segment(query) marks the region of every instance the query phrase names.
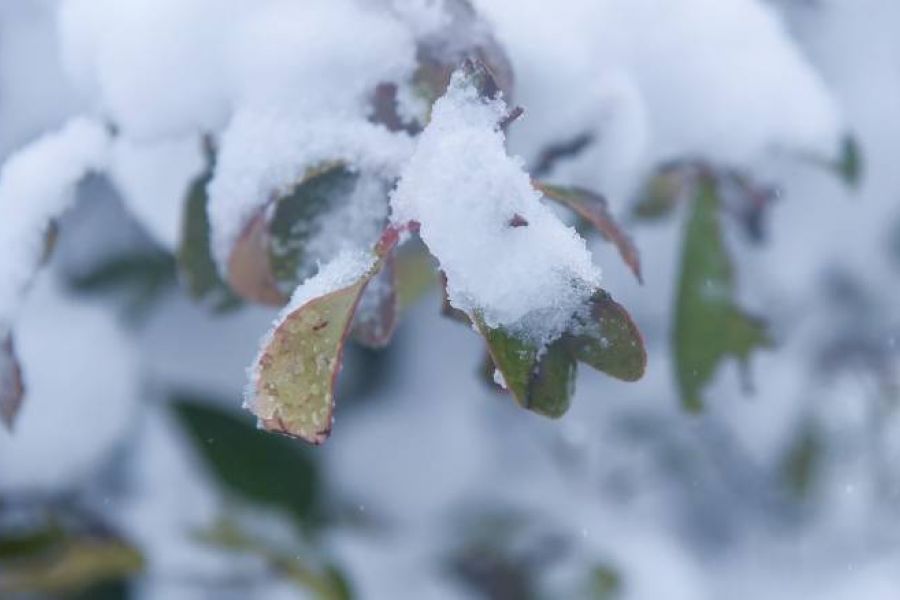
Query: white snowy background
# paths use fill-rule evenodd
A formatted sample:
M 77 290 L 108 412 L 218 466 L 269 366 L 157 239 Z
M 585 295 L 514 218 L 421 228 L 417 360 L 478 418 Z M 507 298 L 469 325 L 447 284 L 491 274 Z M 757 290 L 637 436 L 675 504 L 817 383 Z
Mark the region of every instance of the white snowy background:
M 587 132 L 597 140 L 583 154 L 558 166 L 551 179 L 603 191 L 617 214 L 624 216 L 645 178 L 660 161 L 697 157 L 745 170 L 778 187 L 765 242 L 757 246 L 729 230 L 742 305 L 769 320 L 778 344 L 752 360 L 753 394 L 745 393 L 733 363 L 723 367 L 706 393 L 707 411 L 693 416 L 680 409 L 668 345 L 684 213 L 658 224 L 627 223 L 643 256 L 645 285 L 637 285 L 608 244 L 589 241 L 603 283 L 631 312 L 648 340 L 649 366 L 644 380 L 628 385 L 582 368 L 572 410 L 560 421 L 543 420 L 490 391 L 477 376 L 483 346 L 477 335 L 440 316 L 434 294 L 405 317 L 378 380 L 357 383 L 365 397 L 339 408 L 333 436 L 316 454 L 333 497 L 352 498 L 358 512 L 384 519 L 385 528 L 329 527 L 322 544 L 343 569 L 361 598 L 470 598 L 474 592 L 450 575 L 446 559 L 462 540 L 462 516 L 476 511 L 524 516 L 526 542 L 542 546 L 545 532 L 563 540 L 566 551 L 544 567 L 543 587 L 568 591 L 593 565 L 609 565 L 623 578 L 622 597 L 632 599 L 892 599 L 900 597 L 900 418 L 866 366 L 823 373 L 815 361 L 822 347 L 845 330 L 868 327 L 897 373 L 900 282 L 900 4 L 893 0 L 476 0 L 475 5 L 513 62 L 516 103 L 527 111 L 509 130 L 509 150 L 532 165 L 544 147 Z M 247 367 L 275 313 L 258 307 L 215 316 L 180 293 L 165 294 L 137 325 L 124 321 L 112 300 L 71 294 L 61 274 L 138 236 L 100 209 L 121 203 L 151 241 L 167 252 L 176 248 L 185 189 L 203 168 L 201 135 L 212 132 L 221 142 L 220 169 L 210 187 L 214 250 L 219 261 L 266 190 L 285 185 L 322 157 L 359 157 L 374 174 L 398 175 L 414 143 L 367 124 L 365 100 L 375 84 L 407 78 L 415 62 L 415 41 L 443 24 L 442 3 L 425 0 L 5 0 L 0 3 L 0 321 L 0 331 L 13 318 L 29 396 L 13 434 L 0 430 L 0 498 L 72 492 L 97 508 L 144 552 L 148 563 L 136 589 L 140 598 L 306 597 L 277 578 L 238 592 L 219 582 L 255 565 L 200 544 L 190 533 L 211 524 L 223 509 L 223 497 L 166 406 L 170 390 L 190 390 L 238 410 Z M 823 433 L 822 465 L 810 496 L 795 504 L 780 497 L 778 475 L 784 455 L 810 423 Z M 18 288 L 27 284 L 31 230 L 70 201 L 56 258 L 20 302 Z M 846 133 L 858 140 L 866 169 L 857 191 L 803 157 L 835 158 Z M 866 308 L 854 311 L 830 298 L 837 281 L 860 290 Z M 99 168 L 109 177 L 63 194 L 85 171 Z M 260 511 L 249 520 L 262 530 L 279 529 L 278 517 Z M 102 123 L 115 123 L 116 137 L 110 139 Z M 500 272 L 492 285 L 513 286 Z

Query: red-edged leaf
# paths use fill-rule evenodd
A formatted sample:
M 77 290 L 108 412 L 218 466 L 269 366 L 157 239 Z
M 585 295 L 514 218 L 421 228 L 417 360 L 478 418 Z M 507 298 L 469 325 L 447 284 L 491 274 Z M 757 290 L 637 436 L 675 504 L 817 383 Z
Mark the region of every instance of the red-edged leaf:
M 24 385 L 21 370 L 15 352 L 12 336 L 8 334 L 0 345 L 0 420 L 11 431 L 24 399 Z
M 582 188 L 557 186 L 533 180 L 533 186 L 547 197 L 569 208 L 596 228 L 603 236 L 607 240 L 615 245 L 621 257 L 634 274 L 639 282 L 643 283 L 639 253 L 631 238 L 616 221 L 610 212 L 607 201 L 603 196 Z
M 315 444 L 322 444 L 330 433 L 333 420 L 334 390 L 344 347 L 360 299 L 371 279 L 383 269 L 388 257 L 398 242 L 398 232 L 391 228 L 384 235 L 376 250 L 377 260 L 370 269 L 349 285 L 308 301 L 286 316 L 276 327 L 262 349 L 252 369 L 256 376 L 248 406 L 259 418 L 262 427 L 268 431 L 285 434 Z
M 399 308 L 397 289 L 397 276 L 396 261 L 393 251 L 384 258 L 383 267 L 375 276 L 371 278 L 363 294 L 357 307 L 353 328 L 354 339 L 365 346 L 376 348 L 383 348 L 390 342 L 397 324 Z
M 248 223 L 233 249 L 229 259 L 228 272 L 228 284 L 242 298 L 259 303 L 274 306 L 282 306 L 287 300 L 277 286 L 269 256 L 268 222 L 265 215 L 265 210 L 262 210 Z

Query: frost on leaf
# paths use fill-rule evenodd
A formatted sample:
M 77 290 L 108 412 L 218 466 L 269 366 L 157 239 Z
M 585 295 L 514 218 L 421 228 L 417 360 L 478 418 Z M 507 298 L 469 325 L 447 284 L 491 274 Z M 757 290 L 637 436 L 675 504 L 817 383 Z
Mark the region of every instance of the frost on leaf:
M 251 377 L 245 404 L 259 419 L 261 427 L 269 431 L 286 434 L 314 444 L 321 444 L 329 435 L 332 427 L 334 386 L 341 364 L 343 348 L 361 298 L 370 280 L 379 274 L 397 242 L 397 230 L 389 229 L 376 249 L 376 256 L 359 252 L 345 252 L 321 268 L 317 274 L 298 287 L 276 321 L 273 329 L 262 342 L 261 349 L 250 370 Z
M 718 183 L 711 173 L 697 177 L 692 212 L 688 221 L 681 260 L 681 271 L 676 301 L 673 337 L 676 371 L 683 404 L 690 410 L 697 411 L 703 407 L 702 390 L 713 376 L 720 363 L 728 356 L 736 357 L 745 369 L 752 350 L 770 345 L 764 324 L 760 320 L 745 314 L 735 303 L 735 285 L 733 268 L 722 235 L 720 220 L 720 201 Z
M 24 393 L 24 387 L 21 371 L 13 344 L 12 335 L 8 336 L 0 342 L 0 420 L 11 431 L 22 404 Z
M 569 208 L 596 228 L 606 240 L 614 244 L 623 260 L 633 273 L 639 282 L 643 283 L 639 253 L 632 239 L 621 227 L 610 213 L 607 201 L 603 196 L 582 188 L 558 186 L 535 181 L 534 186 L 547 197 Z

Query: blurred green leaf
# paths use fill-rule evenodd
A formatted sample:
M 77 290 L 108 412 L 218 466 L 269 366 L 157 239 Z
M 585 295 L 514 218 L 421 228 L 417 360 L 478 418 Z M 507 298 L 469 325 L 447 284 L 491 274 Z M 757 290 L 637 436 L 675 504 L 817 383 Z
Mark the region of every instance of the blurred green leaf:
M 249 535 L 227 520 L 220 520 L 212 529 L 200 533 L 198 537 L 204 543 L 230 551 L 254 555 L 262 558 L 276 575 L 289 581 L 308 592 L 318 600 L 351 600 L 354 596 L 348 580 L 339 568 L 331 564 L 318 565 L 321 560 L 304 560 L 304 556 L 277 548 L 272 544 L 260 538 Z
M 591 600 L 613 600 L 621 596 L 623 587 L 621 576 L 618 571 L 611 567 L 606 565 L 601 565 L 594 568 L 591 573 L 590 578 L 588 598 Z
M 5 337 L 0 338 L 0 421 L 7 429 L 11 431 L 23 403 L 25 390 L 21 369 L 15 350 L 12 333 L 8 333 Z
M 863 162 L 862 152 L 858 142 L 853 136 L 847 135 L 842 142 L 840 155 L 833 167 L 835 171 L 848 186 L 852 188 L 858 188 L 862 180 L 864 167 Z
M 171 255 L 161 250 L 146 250 L 111 256 L 96 265 L 89 272 L 70 275 L 68 279 L 68 286 L 76 292 L 95 295 L 118 294 L 124 298 L 124 308 L 126 316 L 133 319 L 140 319 L 153 307 L 161 296 L 174 287 L 176 283 L 175 262 Z
M 120 580 L 138 573 L 143 567 L 143 558 L 136 550 L 121 540 L 105 537 L 88 535 L 70 536 L 57 536 L 57 532 L 48 532 L 44 538 L 39 534 L 27 541 L 21 539 L 17 542 L 26 546 L 24 556 L 6 558 L 0 566 L 0 597 L 31 593 L 77 593 L 102 583 Z M 11 550 L 8 543 L 5 550 Z
M 783 457 L 780 469 L 780 476 L 782 482 L 792 495 L 798 498 L 806 498 L 814 483 L 820 467 L 823 453 L 823 443 L 821 431 L 812 426 L 807 426 L 802 429 Z
M 210 225 L 208 218 L 208 199 L 206 187 L 212 176 L 212 165 L 192 183 L 185 201 L 180 244 L 177 253 L 177 262 L 179 275 L 193 298 L 206 301 L 216 310 L 224 310 L 238 306 L 240 302 L 220 275 L 211 253 Z
M 650 176 L 639 193 L 638 200 L 632 209 L 632 215 L 639 220 L 648 221 L 658 221 L 670 216 L 682 198 L 686 187 L 685 171 L 682 164 L 664 165 Z
M 683 404 L 690 411 L 699 411 L 703 405 L 701 391 L 713 376 L 720 363 L 728 356 L 734 356 L 745 370 L 752 350 L 771 345 L 762 321 L 744 314 L 735 304 L 735 285 L 733 267 L 723 239 L 720 221 L 720 201 L 717 182 L 712 174 L 697 176 L 696 194 L 686 229 L 681 261 L 681 270 L 676 301 L 673 335 L 676 372 Z
M 285 438 L 273 436 L 257 429 L 250 420 L 214 407 L 192 396 L 177 395 L 173 404 L 176 414 L 208 467 L 218 480 L 228 491 L 247 500 L 278 508 L 294 516 L 300 525 L 311 526 L 320 516 L 320 478 L 317 466 L 307 448 L 298 445 Z

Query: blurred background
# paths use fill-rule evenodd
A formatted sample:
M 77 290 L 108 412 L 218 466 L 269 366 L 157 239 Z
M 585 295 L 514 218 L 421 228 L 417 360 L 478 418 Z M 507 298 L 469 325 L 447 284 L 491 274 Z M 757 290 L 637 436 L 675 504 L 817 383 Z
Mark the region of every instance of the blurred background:
M 176 257 L 185 240 L 184 207 L 190 184 L 203 170 L 201 134 L 220 131 L 234 105 L 216 95 L 227 77 L 211 74 L 224 36 L 246 21 L 270 46 L 250 71 L 281 78 L 300 50 L 327 48 L 328 31 L 315 20 L 327 3 L 315 0 L 283 2 L 4 0 L 0 5 L 0 157 L 5 157 L 79 113 L 101 115 L 120 132 L 112 171 L 81 182 L 75 204 L 60 220 L 53 257 L 34 282 L 14 329 L 28 396 L 12 432 L 0 429 L 0 598 L 181 599 L 229 598 L 742 599 L 894 599 L 900 596 L 900 169 L 900 5 L 891 0 L 477 0 L 478 24 L 504 51 L 515 75 L 514 101 L 527 112 L 509 131 L 509 150 L 547 179 L 602 191 L 641 252 L 644 284 L 639 283 L 600 236 L 587 237 L 609 292 L 628 309 L 645 337 L 649 360 L 643 380 L 627 384 L 582 368 L 570 412 L 552 421 L 522 410 L 485 380 L 482 338 L 440 314 L 441 292 L 433 285 L 404 316 L 392 344 L 381 351 L 347 346 L 332 437 L 320 448 L 257 431 L 253 415 L 240 409 L 247 368 L 277 311 L 250 305 L 212 307 L 185 292 Z M 732 321 L 709 314 L 687 275 L 710 259 L 728 266 L 703 279 L 766 329 L 765 340 L 735 341 Z M 350 11 L 386 11 L 419 40 L 443 2 L 340 0 Z M 322 65 L 280 82 L 297 90 L 345 75 L 355 56 L 376 52 L 363 34 L 340 55 L 306 55 Z M 717 213 L 701 214 L 683 175 L 698 169 L 714 173 L 720 183 Z M 698 350 L 708 378 L 685 366 L 682 354 Z M 718 222 L 711 236 L 689 227 L 699 218 Z M 698 386 L 703 408 L 686 400 L 685 386 Z M 293 38 L 304 34 L 318 41 L 307 48 Z M 0 204 L 0 220 L 19 208 Z

